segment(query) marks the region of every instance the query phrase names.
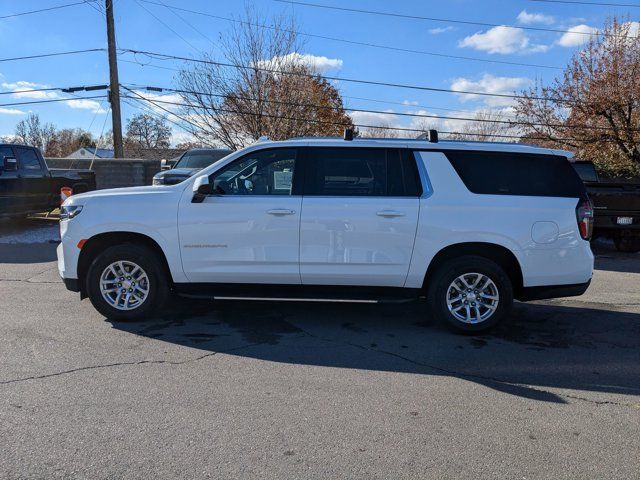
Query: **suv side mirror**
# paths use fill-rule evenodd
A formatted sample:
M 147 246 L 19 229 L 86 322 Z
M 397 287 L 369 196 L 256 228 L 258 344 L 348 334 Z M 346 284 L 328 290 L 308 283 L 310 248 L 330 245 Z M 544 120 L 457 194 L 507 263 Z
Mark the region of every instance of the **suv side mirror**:
M 16 171 L 18 170 L 16 157 L 13 157 L 5 156 L 3 161 L 4 167 L 4 171 L 10 172 L 11 171 Z
M 171 169 L 171 165 L 169 163 L 167 159 L 162 159 L 160 165 L 161 171 L 169 170 Z
M 192 203 L 202 203 L 203 201 L 211 192 L 208 175 L 203 175 L 196 178 L 192 188 L 193 192 Z

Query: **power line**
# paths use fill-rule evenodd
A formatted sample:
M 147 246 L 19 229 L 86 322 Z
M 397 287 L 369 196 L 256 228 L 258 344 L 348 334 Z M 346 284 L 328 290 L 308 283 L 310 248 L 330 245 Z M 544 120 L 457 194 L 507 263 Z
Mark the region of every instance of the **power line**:
M 411 132 L 424 132 L 424 129 L 420 129 L 404 127 L 396 127 L 339 122 L 334 122 L 323 120 L 305 118 L 289 117 L 281 115 L 268 114 L 261 112 L 253 112 L 229 109 L 214 109 L 218 112 L 245 115 L 252 115 L 264 118 L 275 118 L 287 120 L 344 126 L 354 125 L 361 128 L 384 129 Z M 141 99 L 154 105 L 199 129 L 202 127 L 183 118 L 158 104 L 159 103 L 194 108 L 199 108 L 206 111 L 211 110 L 205 106 L 201 106 L 155 99 L 151 100 L 126 87 L 122 87 L 136 95 L 136 97 L 122 95 L 126 98 Z M 474 133 L 439 130 L 439 133 L 451 135 L 476 136 L 481 136 L 498 138 L 521 139 L 520 135 Z M 562 138 L 555 141 L 585 141 L 587 140 L 567 139 Z
M 534 123 L 510 120 L 490 119 L 484 119 L 464 117 L 443 116 L 432 114 L 428 114 L 405 112 L 392 112 L 358 108 L 338 107 L 305 103 L 295 103 L 291 102 L 265 99 L 261 99 L 262 102 L 267 103 L 279 104 L 293 107 L 314 108 L 321 110 L 329 110 L 366 113 L 382 115 L 441 120 L 448 120 L 468 122 L 475 122 L 495 124 L 516 125 L 528 125 L 553 128 L 578 129 L 585 130 L 612 130 L 612 127 L 604 127 L 593 125 L 569 125 L 542 123 Z M 258 99 L 254 97 L 231 95 L 216 94 L 207 92 L 201 92 L 154 86 L 143 87 L 148 91 L 157 92 L 168 91 L 173 93 L 199 95 L 222 98 L 231 98 L 240 100 L 257 101 Z M 631 130 L 634 132 L 640 132 L 640 130 Z M 195 109 L 201 106 L 194 106 Z
M 157 21 L 163 25 L 198 53 L 201 52 L 191 43 L 179 33 L 148 9 L 141 3 L 137 0 L 134 0 L 138 6 L 139 6 L 152 16 Z
M 74 6 L 81 5 L 87 3 L 85 0 L 77 2 L 50 7 L 34 10 L 5 15 L 0 17 L 0 19 L 12 18 L 22 16 L 44 12 L 49 11 L 61 9 Z
M 626 37 L 600 32 L 576 32 L 568 30 L 541 27 L 521 26 L 498 24 L 492 23 L 441 18 L 421 16 L 374 10 L 369 10 L 334 6 L 305 2 L 289 0 L 273 0 L 273 1 L 290 5 L 296 5 L 321 9 L 325 9 L 355 13 L 408 19 L 438 22 L 480 26 L 487 27 L 501 27 L 513 29 L 517 29 L 558 33 L 568 33 L 593 36 L 620 37 Z
M 169 5 L 162 1 L 163 0 L 158 0 L 158 2 L 153 2 L 145 0 L 139 0 L 145 3 L 161 6 L 173 11 L 173 12 L 181 21 L 187 25 L 193 30 L 204 38 L 210 43 L 215 44 L 215 42 L 207 35 L 197 28 L 183 17 L 177 11 L 181 10 L 185 10 L 185 9 L 174 7 L 176 6 Z
M 470 110 L 428 106 L 418 103 L 406 102 L 383 100 L 357 96 L 341 95 L 341 99 L 354 100 L 359 100 L 369 102 L 392 105 L 402 106 L 406 108 L 419 108 L 429 110 L 435 110 L 451 112 L 476 114 L 478 110 Z M 147 67 L 178 72 L 182 70 L 177 68 L 162 66 L 151 64 L 146 64 L 131 60 L 118 59 L 121 62 L 130 63 L 142 67 Z M 483 109 L 484 112 L 494 113 L 498 112 L 494 110 Z M 511 116 L 500 112 L 503 115 L 507 118 Z M 142 86 L 141 88 L 146 88 L 146 86 Z
M 76 50 L 70 51 L 58 52 L 26 56 L 5 58 L 1 58 L 0 62 L 16 61 L 23 60 L 43 58 L 68 55 L 83 53 L 96 52 L 103 52 L 107 50 L 103 48 L 94 48 L 92 49 Z
M 460 60 L 515 66 L 520 66 L 561 70 L 563 67 L 556 66 L 499 60 L 487 59 L 465 56 L 455 55 L 393 46 L 323 35 L 308 33 L 296 30 L 284 29 L 283 27 L 282 31 L 308 37 L 344 43 L 348 44 L 388 50 L 444 58 L 448 58 Z M 268 25 L 255 23 L 216 15 L 204 12 L 169 5 L 161 1 L 160 3 L 150 0 L 139 0 L 145 3 L 161 6 L 174 11 L 181 11 L 204 16 L 235 23 L 254 26 L 265 29 L 276 30 L 276 27 Z M 179 18 L 183 18 L 176 14 Z M 189 25 L 195 29 L 190 23 Z
M 27 105 L 36 104 L 41 104 L 57 102 L 66 101 L 71 101 L 87 99 L 105 98 L 107 95 L 99 95 L 95 96 L 92 96 L 72 98 L 62 98 L 54 99 L 40 100 L 20 102 L 8 103 L 0 104 L 0 107 L 13 106 Z
M 380 86 L 425 91 L 469 95 L 516 99 L 525 98 L 521 95 L 501 93 L 493 93 L 463 90 L 458 90 L 433 87 L 387 82 L 324 75 L 323 79 L 345 82 Z M 140 50 L 128 49 L 122 49 L 123 52 L 129 52 L 135 54 L 143 54 L 161 60 L 178 60 L 190 62 L 209 64 L 224 67 L 239 69 L 245 69 L 286 75 L 301 76 L 312 78 L 316 77 L 316 74 L 294 71 L 285 71 L 255 66 L 238 65 L 210 60 L 191 58 Z M 555 98 L 533 97 L 525 97 L 529 99 L 548 101 L 569 105 L 578 103 L 573 101 Z

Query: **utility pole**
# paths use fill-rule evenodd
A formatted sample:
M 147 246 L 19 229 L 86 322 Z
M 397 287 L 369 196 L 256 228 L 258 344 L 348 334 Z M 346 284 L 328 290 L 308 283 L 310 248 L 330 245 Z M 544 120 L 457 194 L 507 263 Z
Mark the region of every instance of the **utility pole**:
M 114 158 L 124 158 L 122 130 L 119 85 L 115 32 L 113 13 L 113 0 L 105 0 L 105 6 L 107 25 L 108 53 L 110 76 L 110 83 L 109 100 L 111 105 L 112 119 L 112 125 L 114 149 Z

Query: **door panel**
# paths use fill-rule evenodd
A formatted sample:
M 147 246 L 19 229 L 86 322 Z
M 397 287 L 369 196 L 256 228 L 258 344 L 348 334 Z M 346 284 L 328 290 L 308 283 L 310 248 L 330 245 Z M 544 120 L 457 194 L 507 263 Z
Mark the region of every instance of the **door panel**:
M 2 170 L 0 173 L 0 215 L 9 215 L 19 213 L 19 186 L 18 171 L 10 171 L 10 172 Z M 0 145 L 0 164 L 4 165 L 4 157 L 16 157 L 11 147 L 7 145 Z
M 299 265 L 299 227 L 302 198 L 297 196 L 209 196 L 201 203 L 183 204 L 180 213 L 180 239 L 184 272 L 191 282 L 211 282 L 293 284 L 300 284 Z
M 44 167 L 39 155 L 33 148 L 13 147 L 17 155 L 18 165 L 18 174 L 20 193 L 23 198 L 28 210 L 33 210 L 44 211 L 49 209 L 52 196 L 50 176 Z
M 390 286 L 397 287 L 403 286 L 409 269 L 417 225 L 419 202 L 417 198 L 349 197 L 304 197 L 302 208 L 300 248 L 300 271 L 303 284 L 324 285 Z
M 301 195 L 292 195 L 297 181 L 297 149 L 263 149 L 249 153 L 221 168 L 210 176 L 211 194 L 201 203 L 191 203 L 191 194 L 184 194 L 179 213 L 179 230 L 184 273 L 191 282 L 218 283 L 222 282 L 241 283 L 300 284 L 299 263 L 299 229 L 302 200 Z

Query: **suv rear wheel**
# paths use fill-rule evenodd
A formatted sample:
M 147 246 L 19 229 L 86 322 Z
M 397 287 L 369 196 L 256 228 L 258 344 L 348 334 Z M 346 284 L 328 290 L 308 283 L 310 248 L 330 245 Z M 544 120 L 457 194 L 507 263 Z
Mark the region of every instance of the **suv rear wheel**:
M 441 265 L 429 281 L 427 297 L 431 308 L 437 319 L 444 322 L 451 327 L 460 332 L 469 333 L 478 333 L 486 331 L 501 321 L 505 316 L 513 304 L 513 288 L 507 273 L 496 263 L 481 256 L 465 256 L 450 260 Z
M 93 305 L 101 314 L 110 319 L 117 320 L 133 320 L 143 318 L 151 315 L 161 307 L 169 296 L 169 289 L 167 276 L 160 260 L 155 252 L 141 245 L 129 244 L 123 244 L 110 247 L 101 253 L 94 259 L 89 268 L 86 279 L 87 293 Z

